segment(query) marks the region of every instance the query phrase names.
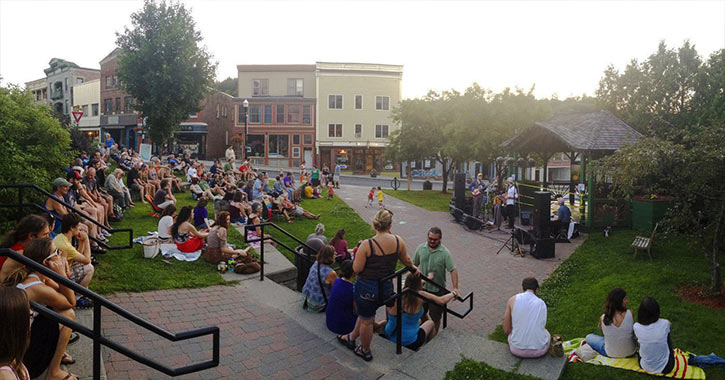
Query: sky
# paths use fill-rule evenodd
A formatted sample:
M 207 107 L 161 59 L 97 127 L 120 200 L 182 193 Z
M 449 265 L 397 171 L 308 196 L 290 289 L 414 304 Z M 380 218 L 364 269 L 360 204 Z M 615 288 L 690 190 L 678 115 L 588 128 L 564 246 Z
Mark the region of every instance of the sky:
M 189 7 L 206 46 L 218 63 L 217 78 L 236 77 L 236 64 L 312 64 L 317 61 L 403 64 L 403 98 L 423 97 L 429 90 L 464 89 L 475 82 L 496 92 L 508 87 L 534 88 L 536 97 L 593 95 L 604 70 L 609 64 L 621 69 L 633 59 L 643 60 L 655 51 L 661 40 L 676 48 L 689 39 L 704 59 L 714 51 L 725 47 L 725 0 L 699 1 L 404 1 L 261 1 L 188 0 L 182 2 Z M 43 71 L 52 57 L 63 58 L 84 67 L 99 68 L 99 61 L 115 48 L 115 33 L 130 25 L 130 15 L 141 9 L 143 2 L 134 0 L 116 1 L 106 0 L 64 1 L 0 0 L 0 74 L 3 86 L 9 83 L 21 84 L 44 76 Z

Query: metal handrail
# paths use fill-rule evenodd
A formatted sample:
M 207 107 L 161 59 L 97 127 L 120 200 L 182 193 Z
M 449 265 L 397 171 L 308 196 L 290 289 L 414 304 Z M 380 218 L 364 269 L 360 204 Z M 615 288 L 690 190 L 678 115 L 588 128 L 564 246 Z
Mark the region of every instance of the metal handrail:
M 84 212 L 78 209 L 59 198 L 54 194 L 50 193 L 34 184 L 0 184 L 0 189 L 9 189 L 14 188 L 18 189 L 18 203 L 14 204 L 0 204 L 0 208 L 18 208 L 18 219 L 22 218 L 24 207 L 32 207 L 43 212 L 49 212 L 43 207 L 36 203 L 28 203 L 24 202 L 24 189 L 32 189 L 48 197 L 53 199 L 83 218 L 93 224 L 110 233 L 123 232 L 129 232 L 128 244 L 121 246 L 111 246 L 95 238 L 89 236 L 89 238 L 105 248 L 112 250 L 133 248 L 133 229 L 129 228 L 108 228 L 91 217 Z
M 218 366 L 219 362 L 220 331 L 217 326 L 208 327 L 176 333 L 172 333 L 151 323 L 131 313 L 94 292 L 76 283 L 46 267 L 8 248 L 0 248 L 0 257 L 6 256 L 22 264 L 68 288 L 93 300 L 93 328 L 90 329 L 67 318 L 44 306 L 32 301 L 30 303 L 34 310 L 51 319 L 71 328 L 76 331 L 93 340 L 93 380 L 101 379 L 101 345 L 108 347 L 131 359 L 171 376 L 178 376 Z M 102 335 L 102 307 L 105 307 L 131 322 L 167 339 L 173 342 L 185 340 L 208 335 L 213 335 L 212 359 L 204 362 L 177 368 L 170 368 L 110 340 Z
M 413 271 L 411 267 L 405 267 L 388 276 L 378 280 L 380 290 L 383 282 L 396 278 L 398 292 L 382 302 L 386 304 L 392 300 L 396 301 L 397 320 L 396 337 L 396 354 L 402 354 L 402 343 L 401 345 L 402 333 L 402 303 L 400 301 L 403 295 L 409 292 L 413 292 L 416 296 L 425 300 L 430 300 L 408 288 L 402 290 L 402 278 L 403 274 Z M 469 305 L 467 310 L 461 314 L 448 308 L 447 304 L 441 305 L 444 309 L 443 318 L 443 329 L 447 328 L 447 315 L 450 313 L 460 319 L 464 319 L 473 309 L 473 292 L 469 292 L 466 296 L 462 298 L 456 294 L 455 299 L 460 302 L 464 302 L 469 301 Z M 421 279 L 445 291 L 444 295 L 452 292 L 433 280 L 421 275 Z
M 313 251 L 315 250 L 304 242 L 278 226 L 271 222 L 263 222 L 258 224 L 246 225 L 244 227 L 244 242 L 248 244 L 255 242 L 260 242 L 260 281 L 264 281 L 264 242 L 270 240 L 285 248 L 294 254 L 310 262 L 315 262 L 309 257 L 304 255 L 300 255 L 296 250 L 289 247 L 279 240 L 272 236 L 268 237 L 265 237 L 264 230 L 265 227 L 272 227 L 281 232 L 288 237 L 292 239 L 308 250 Z M 248 231 L 252 229 L 256 229 L 258 226 L 261 230 L 261 236 L 255 239 L 248 239 Z

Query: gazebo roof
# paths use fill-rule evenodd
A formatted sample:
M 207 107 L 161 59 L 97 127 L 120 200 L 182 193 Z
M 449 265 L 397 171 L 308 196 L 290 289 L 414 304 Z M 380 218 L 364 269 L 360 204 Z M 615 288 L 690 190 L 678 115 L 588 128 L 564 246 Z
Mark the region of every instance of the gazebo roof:
M 564 113 L 555 115 L 549 120 L 542 122 L 537 122 L 518 135 L 504 142 L 502 147 L 519 152 L 611 152 L 617 150 L 626 144 L 632 143 L 643 136 L 638 132 L 608 111 L 602 110 L 597 112 Z

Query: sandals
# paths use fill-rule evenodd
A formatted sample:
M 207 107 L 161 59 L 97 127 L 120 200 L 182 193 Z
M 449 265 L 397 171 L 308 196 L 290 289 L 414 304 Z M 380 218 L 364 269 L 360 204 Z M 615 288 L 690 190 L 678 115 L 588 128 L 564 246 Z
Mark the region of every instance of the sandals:
M 350 334 L 345 335 L 346 339 L 343 339 L 343 335 L 337 335 L 337 340 L 343 345 L 349 349 L 354 350 L 355 350 L 356 346 L 356 344 L 354 340 L 350 340 Z
M 364 352 L 362 346 L 357 346 L 354 350 L 355 355 L 356 355 L 360 357 L 364 360 L 369 362 L 373 360 L 373 357 L 371 351 Z
M 66 352 L 64 352 L 61 360 L 61 364 L 67 365 L 71 365 L 76 363 L 76 361 L 71 355 Z
M 67 372 L 66 376 L 61 380 L 78 380 L 78 376 L 74 374 L 70 373 L 72 372 Z

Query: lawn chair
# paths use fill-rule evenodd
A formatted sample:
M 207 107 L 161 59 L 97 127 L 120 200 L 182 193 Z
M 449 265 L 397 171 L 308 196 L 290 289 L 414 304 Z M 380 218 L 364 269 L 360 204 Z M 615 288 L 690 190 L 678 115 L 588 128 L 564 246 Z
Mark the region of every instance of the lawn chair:
M 151 216 L 156 217 L 160 217 L 162 212 L 163 212 L 163 209 L 159 208 L 154 202 L 152 196 L 148 193 L 145 194 L 145 199 L 148 201 L 152 208 Z
M 636 259 L 637 254 L 639 250 L 646 250 L 651 261 L 652 259 L 651 252 L 651 248 L 656 231 L 659 223 L 657 223 L 651 233 L 649 238 L 641 236 L 636 236 L 631 246 L 634 250 L 634 258 Z

